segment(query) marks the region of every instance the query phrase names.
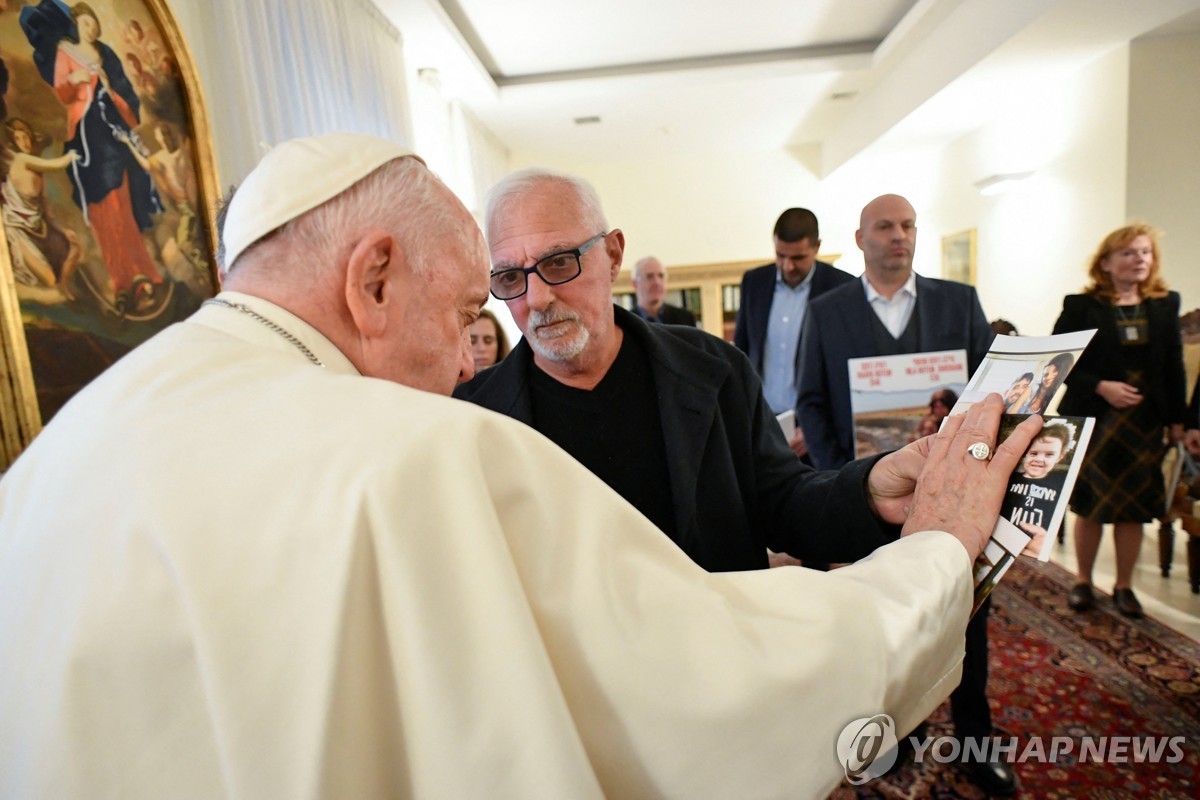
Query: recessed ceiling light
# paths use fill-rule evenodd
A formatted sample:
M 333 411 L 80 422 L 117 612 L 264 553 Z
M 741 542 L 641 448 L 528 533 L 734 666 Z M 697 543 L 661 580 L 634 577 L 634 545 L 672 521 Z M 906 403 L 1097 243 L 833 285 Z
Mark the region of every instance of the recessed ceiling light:
M 591 116 L 586 116 L 573 118 L 576 125 L 599 124 L 601 121 L 601 117 L 596 115 Z

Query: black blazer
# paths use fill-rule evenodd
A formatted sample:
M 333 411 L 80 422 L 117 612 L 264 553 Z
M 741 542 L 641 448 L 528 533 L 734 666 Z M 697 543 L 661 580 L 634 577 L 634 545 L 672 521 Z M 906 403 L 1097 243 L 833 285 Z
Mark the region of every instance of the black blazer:
M 1066 379 L 1066 390 L 1058 405 L 1060 413 L 1075 416 L 1099 416 L 1111 407 L 1094 391 L 1101 380 L 1125 381 L 1126 377 L 1121 366 L 1119 333 L 1111 304 L 1090 295 L 1082 294 L 1065 296 L 1062 311 L 1052 330 L 1056 334 L 1096 328 L 1097 332 Z M 1164 426 L 1184 422 L 1186 413 L 1185 384 L 1181 332 L 1179 321 L 1180 295 L 1170 291 L 1166 297 L 1145 299 L 1150 335 L 1150 353 L 1147 363 L 1147 381 L 1142 390 L 1145 400 Z
M 679 307 L 664 303 L 661 312 L 661 322 L 664 324 L 673 324 L 684 325 L 696 327 L 696 319 L 692 312 Z
M 676 510 L 677 543 L 700 567 L 713 571 L 767 568 L 766 548 L 825 562 L 854 561 L 897 537 L 899 529 L 881 522 L 869 509 L 865 480 L 877 458 L 861 459 L 840 472 L 816 472 L 795 458 L 762 395 L 761 385 L 744 356 L 719 337 L 681 326 L 652 325 L 619 307 L 614 307 L 615 322 L 644 348 L 650 361 L 657 395 L 645 401 L 659 408 L 672 497 Z M 533 355 L 527 340 L 522 339 L 507 358 L 456 388 L 454 396 L 533 425 L 533 412 L 528 377 Z
M 857 280 L 829 292 L 808 307 L 801 344 L 802 356 L 798 417 L 815 466 L 819 469 L 835 469 L 854 458 L 854 433 L 847 366 L 848 359 L 878 355 L 871 325 L 873 315 L 862 282 Z M 973 373 L 982 361 L 994 337 L 973 286 L 918 275 L 916 279 L 919 340 L 922 351 L 966 349 L 969 371 Z
M 763 373 L 763 353 L 773 299 L 778 266 L 772 263 L 749 270 L 744 274 L 741 285 L 740 302 L 735 324 L 734 345 L 748 356 L 755 370 L 761 378 Z M 843 284 L 855 280 L 853 276 L 826 263 L 818 261 L 814 267 L 810 289 L 809 302 L 828 291 Z M 800 347 L 796 349 L 795 379 L 798 387 L 800 372 Z

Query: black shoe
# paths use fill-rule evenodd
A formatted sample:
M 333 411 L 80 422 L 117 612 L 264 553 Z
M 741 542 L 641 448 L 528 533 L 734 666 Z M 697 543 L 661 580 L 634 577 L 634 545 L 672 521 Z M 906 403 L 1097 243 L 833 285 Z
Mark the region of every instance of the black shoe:
M 1130 588 L 1121 589 L 1119 588 L 1114 588 L 1113 595 L 1113 600 L 1118 611 L 1123 615 L 1130 618 L 1138 619 L 1144 617 L 1144 613 L 1140 603 Z
M 1090 584 L 1079 583 L 1072 588 L 1068 596 L 1068 604 L 1071 609 L 1078 612 L 1089 610 L 1094 606 L 1095 600 L 1093 588 Z
M 1016 789 L 1016 778 L 1011 766 L 1001 760 L 991 760 L 976 762 L 968 762 L 964 766 L 972 782 L 982 790 L 991 795 L 1010 796 L 1014 794 Z

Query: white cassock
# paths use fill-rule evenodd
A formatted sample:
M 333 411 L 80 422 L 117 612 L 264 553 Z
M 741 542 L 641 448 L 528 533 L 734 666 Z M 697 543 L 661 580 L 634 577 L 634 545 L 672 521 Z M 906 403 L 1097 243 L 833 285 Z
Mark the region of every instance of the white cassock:
M 473 405 L 360 376 L 330 342 L 297 318 L 263 300 L 227 292 L 222 297 L 250 305 L 302 340 L 326 365 L 318 368 L 281 336 L 235 309 L 209 306 L 135 350 L 71 401 L 0 482 L 0 797 L 419 798 L 788 798 L 825 796 L 842 777 L 834 742 L 852 719 L 889 712 L 903 733 L 920 721 L 957 685 L 971 591 L 969 558 L 946 532 L 925 532 L 885 547 L 864 562 L 828 573 L 791 568 L 749 573 L 706 574 L 624 501 L 534 430 Z

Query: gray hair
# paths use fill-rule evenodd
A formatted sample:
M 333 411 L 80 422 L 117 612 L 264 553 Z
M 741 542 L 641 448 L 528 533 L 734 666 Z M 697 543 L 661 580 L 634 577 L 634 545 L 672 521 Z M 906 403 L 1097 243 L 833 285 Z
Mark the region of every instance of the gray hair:
M 344 259 L 361 233 L 373 228 L 380 228 L 394 233 L 401 242 L 416 274 L 427 276 L 437 253 L 455 242 L 467 251 L 474 245 L 473 226 L 462 226 L 454 215 L 455 203 L 446 201 L 440 180 L 417 159 L 405 157 L 391 160 L 331 199 L 281 226 L 246 249 L 235 263 L 241 263 L 246 255 L 273 241 L 304 255 L 310 263 L 323 264 Z M 223 260 L 224 241 L 220 243 L 218 259 Z
M 609 230 L 598 194 L 590 183 L 582 178 L 547 168 L 531 167 L 514 172 L 499 181 L 487 194 L 485 206 L 485 232 L 490 242 L 496 218 L 512 204 L 529 194 L 542 184 L 555 184 L 567 188 L 577 201 L 585 221 L 598 232 Z
M 661 263 L 660 259 L 654 256 L 644 256 L 636 261 L 633 266 L 631 276 L 633 280 L 639 280 L 642 267 L 651 261 L 655 261 Z

